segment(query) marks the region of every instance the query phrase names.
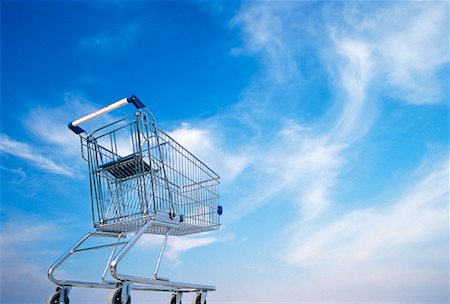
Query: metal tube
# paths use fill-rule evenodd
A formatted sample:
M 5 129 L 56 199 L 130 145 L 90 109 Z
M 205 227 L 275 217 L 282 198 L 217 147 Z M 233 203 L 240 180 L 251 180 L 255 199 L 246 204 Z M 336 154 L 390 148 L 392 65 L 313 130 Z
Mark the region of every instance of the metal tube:
M 125 244 L 128 242 L 124 241 L 126 242 L 120 242 L 109 244 L 94 246 L 80 249 L 74 250 L 74 254 L 76 252 L 80 252 L 84 251 L 100 249 L 102 248 L 113 247 L 113 246 L 116 247 L 116 246 Z
M 167 241 L 170 228 L 167 228 L 165 236 L 161 248 L 157 261 L 153 276 L 156 280 L 158 277 L 157 275 L 160 265 L 164 252 Z
M 120 280 L 127 281 L 133 281 L 131 282 L 146 284 L 159 286 L 172 287 L 182 289 L 189 289 L 193 291 L 215 291 L 217 287 L 213 286 L 196 284 L 182 282 L 178 282 L 158 280 L 143 278 L 134 276 L 124 275 L 120 275 Z
M 103 283 L 106 276 L 106 274 L 113 258 L 118 245 L 120 244 L 127 243 L 125 242 L 120 242 L 122 235 L 123 234 L 119 234 L 118 239 L 116 243 L 116 244 L 112 250 L 107 262 L 107 263 L 102 274 L 102 281 Z
M 63 280 L 59 280 L 55 279 L 53 273 L 70 255 L 74 253 L 76 249 L 88 239 L 92 234 L 93 233 L 89 233 L 84 236 L 77 242 L 67 251 L 48 269 L 48 279 L 55 284 L 59 285 L 65 281 Z
M 106 113 L 110 112 L 127 104 L 128 104 L 128 102 L 127 98 L 122 99 L 96 111 L 82 117 L 72 122 L 72 126 L 76 127 L 77 126 L 94 118 Z
M 111 263 L 110 268 L 111 274 L 114 278 L 118 280 L 122 280 L 117 272 L 117 265 L 123 258 L 144 233 L 152 224 L 152 221 L 148 221 L 147 223 L 143 225 L 140 229 L 136 231 L 135 235 L 131 238 L 127 245 L 124 246 L 119 252 L 116 257 Z

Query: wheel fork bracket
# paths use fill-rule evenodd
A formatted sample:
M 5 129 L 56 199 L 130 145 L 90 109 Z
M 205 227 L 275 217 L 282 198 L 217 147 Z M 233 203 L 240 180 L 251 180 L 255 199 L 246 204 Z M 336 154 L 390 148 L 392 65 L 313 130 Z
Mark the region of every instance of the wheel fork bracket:
M 71 287 L 69 286 L 61 286 L 63 287 L 59 287 L 60 291 L 59 303 L 57 304 L 65 304 L 71 289 Z

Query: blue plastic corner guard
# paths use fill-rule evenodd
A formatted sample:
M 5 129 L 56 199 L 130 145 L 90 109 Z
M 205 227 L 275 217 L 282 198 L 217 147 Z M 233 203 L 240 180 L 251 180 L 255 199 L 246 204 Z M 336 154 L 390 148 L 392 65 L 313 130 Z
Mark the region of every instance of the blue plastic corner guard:
M 145 108 L 146 106 L 134 95 L 130 96 L 132 97 L 127 98 L 128 103 L 132 103 L 135 107 L 139 109 L 141 108 Z
M 68 128 L 74 132 L 75 134 L 79 134 L 85 132 L 85 130 L 78 126 L 73 126 L 71 121 L 70 123 L 69 121 L 68 126 Z
M 220 217 L 223 213 L 223 207 L 219 205 L 217 209 L 217 212 Z

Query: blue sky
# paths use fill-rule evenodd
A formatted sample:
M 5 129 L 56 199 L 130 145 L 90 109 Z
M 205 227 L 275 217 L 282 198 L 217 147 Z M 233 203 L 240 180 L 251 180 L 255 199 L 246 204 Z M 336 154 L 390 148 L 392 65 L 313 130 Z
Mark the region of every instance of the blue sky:
M 449 2 L 207 2 L 53 2 L 1 1 L 1 121 L 0 144 L 1 176 L 1 303 L 44 303 L 54 288 L 46 279 L 46 268 L 79 237 L 91 229 L 89 188 L 86 164 L 81 160 L 78 138 L 66 128 L 67 122 L 134 93 L 155 113 L 159 125 L 219 173 L 222 181 L 223 227 L 217 232 L 170 240 L 160 274 L 178 280 L 218 285 L 209 298 L 211 303 L 288 302 L 416 302 L 449 303 L 449 180 L 448 176 L 449 78 Z M 159 238 L 145 237 L 127 263 L 130 270 L 150 275 Z M 78 289 L 71 292 L 71 303 L 105 303 L 109 292 Z M 84 256 L 81 268 L 73 261 L 64 271 L 75 277 L 94 277 L 97 257 Z M 166 301 L 164 295 L 134 292 L 134 303 Z M 102 122 L 110 121 L 133 109 L 128 108 L 107 116 Z

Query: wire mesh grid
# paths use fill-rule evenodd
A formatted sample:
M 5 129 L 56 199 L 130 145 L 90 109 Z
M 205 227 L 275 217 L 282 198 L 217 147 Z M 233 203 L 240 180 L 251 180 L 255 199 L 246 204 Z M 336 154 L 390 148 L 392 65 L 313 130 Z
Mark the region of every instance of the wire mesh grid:
M 134 115 L 129 116 L 96 130 L 87 137 L 81 137 L 82 154 L 89 167 L 92 208 L 92 218 L 94 226 L 97 230 L 118 232 L 133 231 L 152 219 L 160 212 L 181 215 L 183 220 L 178 229 L 172 229 L 168 234 L 175 235 L 185 235 L 217 229 L 220 225 L 218 212 L 219 196 L 218 190 L 219 176 L 201 161 L 167 134 L 156 126 L 154 119 L 150 112 L 140 111 Z M 165 234 L 167 229 L 154 226 L 146 233 Z

